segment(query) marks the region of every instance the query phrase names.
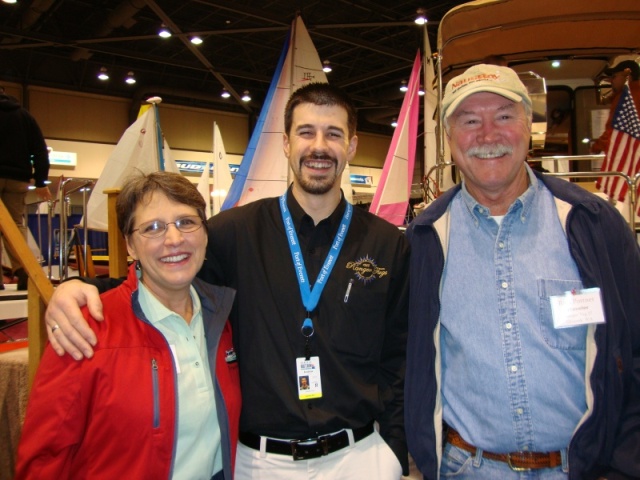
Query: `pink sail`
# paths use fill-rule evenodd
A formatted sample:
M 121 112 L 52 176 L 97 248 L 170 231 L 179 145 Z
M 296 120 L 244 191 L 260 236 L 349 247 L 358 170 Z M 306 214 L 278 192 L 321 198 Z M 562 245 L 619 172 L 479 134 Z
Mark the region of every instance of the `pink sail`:
M 411 75 L 408 84 L 408 90 L 405 94 L 398 121 L 384 165 L 381 177 L 370 207 L 370 212 L 375 214 L 398 226 L 404 225 L 409 202 L 415 160 L 419 110 L 419 97 L 418 92 L 420 84 L 421 57 L 419 50 L 415 58 Z

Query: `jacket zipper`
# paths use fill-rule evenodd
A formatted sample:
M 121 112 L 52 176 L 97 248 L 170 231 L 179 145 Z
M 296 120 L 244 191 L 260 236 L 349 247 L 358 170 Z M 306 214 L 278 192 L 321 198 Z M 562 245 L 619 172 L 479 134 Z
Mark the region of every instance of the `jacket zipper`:
M 152 372 L 153 406 L 153 428 L 159 428 L 160 422 L 160 410 L 159 403 L 160 405 L 159 394 L 158 366 L 156 359 L 152 357 Z

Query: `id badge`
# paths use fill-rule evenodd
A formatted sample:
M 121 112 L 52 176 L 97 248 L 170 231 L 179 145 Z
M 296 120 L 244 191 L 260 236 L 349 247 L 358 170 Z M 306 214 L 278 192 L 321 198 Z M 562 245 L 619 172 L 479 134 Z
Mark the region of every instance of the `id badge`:
M 562 295 L 550 296 L 550 300 L 554 326 L 556 329 L 593 324 L 605 323 L 605 321 L 600 292 L 600 288 L 592 288 L 566 292 Z
M 296 359 L 297 373 L 297 383 L 299 399 L 304 400 L 322 397 L 322 391 L 320 369 L 320 363 L 318 355 L 307 359 L 303 357 Z

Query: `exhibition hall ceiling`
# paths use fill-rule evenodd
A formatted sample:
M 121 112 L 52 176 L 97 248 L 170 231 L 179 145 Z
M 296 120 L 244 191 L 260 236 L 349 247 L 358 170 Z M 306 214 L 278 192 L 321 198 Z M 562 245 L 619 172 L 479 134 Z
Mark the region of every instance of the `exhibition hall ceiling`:
M 0 81 L 42 86 L 141 100 L 157 95 L 170 103 L 258 115 L 293 20 L 298 13 L 302 17 L 321 59 L 330 61 L 332 70 L 328 75 L 329 82 L 344 88 L 356 100 L 361 130 L 387 134 L 391 132 L 390 121 L 398 112 L 402 101 L 401 82 L 408 79 L 416 52 L 423 44 L 423 28 L 413 23 L 418 9 L 423 8 L 428 19 L 427 29 L 431 46 L 435 50 L 438 24 L 443 15 L 462 1 L 394 0 L 310 0 L 304 1 L 278 0 L 266 1 L 244 0 L 217 1 L 209 0 L 19 0 L 14 4 L 0 3 Z M 160 38 L 157 33 L 163 24 L 173 32 L 171 38 Z M 102 68 L 107 70 L 110 80 L 102 81 L 96 77 Z M 231 98 L 223 99 L 220 95 L 225 85 L 232 92 Z M 253 99 L 247 103 L 239 100 L 246 89 Z M 127 84 L 125 80 L 130 71 L 136 79 L 136 84 Z M 192 35 L 203 39 L 200 45 L 191 44 Z

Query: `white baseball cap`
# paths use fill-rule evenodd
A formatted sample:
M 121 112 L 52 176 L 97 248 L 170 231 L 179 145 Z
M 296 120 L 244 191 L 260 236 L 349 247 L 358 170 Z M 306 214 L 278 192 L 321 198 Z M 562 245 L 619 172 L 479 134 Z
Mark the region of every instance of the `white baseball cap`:
M 479 64 L 469 68 L 462 74 L 453 78 L 447 83 L 442 103 L 444 120 L 452 114 L 462 101 L 472 94 L 482 92 L 488 92 L 497 94 L 515 102 L 525 102 L 530 108 L 532 104 L 527 89 L 513 69 L 506 67 L 484 64 Z

